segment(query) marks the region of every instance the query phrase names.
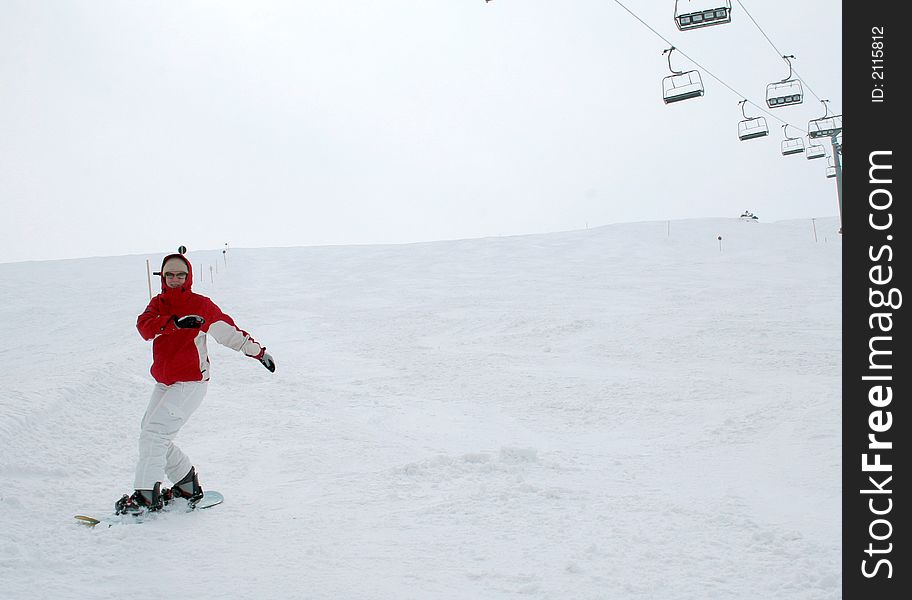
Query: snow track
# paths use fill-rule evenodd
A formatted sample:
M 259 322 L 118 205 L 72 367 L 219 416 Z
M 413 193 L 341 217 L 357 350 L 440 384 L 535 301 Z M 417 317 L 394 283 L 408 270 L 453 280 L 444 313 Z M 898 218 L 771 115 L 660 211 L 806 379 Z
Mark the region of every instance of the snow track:
M 295 599 L 650 599 L 761 598 L 831 600 L 840 596 L 840 247 L 835 220 L 817 219 L 818 244 L 807 221 L 747 224 L 734 219 L 713 219 L 663 223 L 638 223 L 556 234 L 390 246 L 235 250 L 213 285 L 205 276 L 194 285 L 267 346 L 279 366 L 274 376 L 252 360 L 210 343 L 213 379 L 206 400 L 177 439 L 196 464 L 203 484 L 227 496 L 217 509 L 135 526 L 89 529 L 72 521 L 75 513 L 101 514 L 132 484 L 139 421 L 151 393 L 150 348 L 135 332 L 135 319 L 147 302 L 144 256 L 0 265 L 2 394 L 0 400 L 0 597 L 20 600 L 51 598 L 114 599 L 131 593 L 200 591 L 201 597 Z M 190 254 L 200 274 L 222 257 L 220 251 Z

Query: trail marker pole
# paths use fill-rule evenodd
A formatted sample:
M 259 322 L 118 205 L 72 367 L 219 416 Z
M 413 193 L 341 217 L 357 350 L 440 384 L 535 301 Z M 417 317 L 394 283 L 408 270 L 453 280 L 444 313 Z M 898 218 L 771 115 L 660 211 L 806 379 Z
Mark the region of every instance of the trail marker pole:
M 148 259 L 146 260 L 147 270 L 148 284 L 150 300 L 153 298 L 152 294 L 151 273 L 151 269 L 150 262 Z

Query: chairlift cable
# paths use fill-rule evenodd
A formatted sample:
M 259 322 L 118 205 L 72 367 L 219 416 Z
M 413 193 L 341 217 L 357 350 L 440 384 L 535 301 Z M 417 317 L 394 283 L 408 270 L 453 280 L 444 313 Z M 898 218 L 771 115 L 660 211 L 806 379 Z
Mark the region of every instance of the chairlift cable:
M 785 54 L 779 50 L 766 33 L 753 17 L 740 0 L 737 0 L 738 3 L 750 19 L 761 33 L 766 39 L 776 52 L 779 57 L 783 56 Z
M 632 16 L 639 21 L 648 29 L 653 32 L 656 36 L 663 40 L 668 46 L 674 46 L 674 44 L 668 40 L 637 15 L 631 10 L 621 2 L 618 0 L 613 1 L 620 6 L 625 10 Z M 680 53 L 680 49 L 674 48 L 679 50 Z

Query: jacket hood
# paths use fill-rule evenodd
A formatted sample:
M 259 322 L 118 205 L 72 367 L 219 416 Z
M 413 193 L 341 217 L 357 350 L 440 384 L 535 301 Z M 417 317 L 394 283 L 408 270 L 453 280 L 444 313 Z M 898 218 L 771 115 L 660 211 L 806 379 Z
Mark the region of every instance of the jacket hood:
M 181 254 L 170 254 L 163 259 L 160 274 L 162 293 L 167 295 L 178 294 L 185 292 L 190 292 L 192 288 L 193 275 L 192 266 L 187 258 Z M 185 263 L 188 274 L 182 285 L 176 288 L 171 288 L 167 286 L 166 279 L 164 273 L 164 266 L 170 259 L 178 259 Z

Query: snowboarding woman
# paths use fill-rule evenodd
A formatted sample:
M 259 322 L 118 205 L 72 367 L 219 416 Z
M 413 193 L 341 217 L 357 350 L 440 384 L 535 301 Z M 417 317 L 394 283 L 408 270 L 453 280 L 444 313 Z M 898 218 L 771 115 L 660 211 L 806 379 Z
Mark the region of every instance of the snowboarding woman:
M 147 511 L 158 511 L 175 497 L 186 498 L 192 505 L 204 496 L 196 471 L 190 460 L 173 442 L 178 432 L 201 403 L 206 393 L 209 379 L 209 360 L 207 352 L 207 334 L 223 345 L 257 360 L 271 372 L 275 372 L 275 362 L 263 346 L 242 330 L 207 297 L 192 292 L 192 270 L 190 262 L 180 253 L 164 257 L 160 274 L 162 292 L 153 298 L 137 320 L 137 329 L 144 340 L 153 340 L 153 363 L 150 372 L 156 381 L 149 404 L 142 420 L 133 494 L 122 496 L 115 504 L 115 514 L 137 514 Z M 170 489 L 161 487 L 165 476 L 174 484 Z

